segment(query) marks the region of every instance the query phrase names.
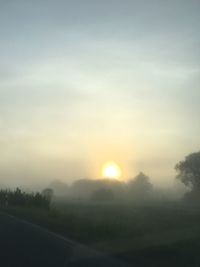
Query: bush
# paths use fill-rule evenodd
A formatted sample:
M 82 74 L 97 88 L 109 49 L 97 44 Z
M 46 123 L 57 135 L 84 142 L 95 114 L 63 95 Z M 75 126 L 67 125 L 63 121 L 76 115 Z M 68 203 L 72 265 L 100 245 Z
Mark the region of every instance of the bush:
M 50 207 L 50 199 L 47 198 L 40 193 L 30 193 L 22 192 L 18 187 L 17 189 L 13 191 L 9 190 L 0 190 L 0 205 L 3 206 L 13 206 L 32 207 L 37 207 L 47 209 Z

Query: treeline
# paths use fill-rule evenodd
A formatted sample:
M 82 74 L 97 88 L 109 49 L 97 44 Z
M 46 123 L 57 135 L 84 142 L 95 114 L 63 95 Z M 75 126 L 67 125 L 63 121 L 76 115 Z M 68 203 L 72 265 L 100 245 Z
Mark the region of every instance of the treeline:
M 30 207 L 38 207 L 44 209 L 49 209 L 51 200 L 50 197 L 49 197 L 43 193 L 38 193 L 40 192 L 34 193 L 28 193 L 21 191 L 18 187 L 17 189 L 13 191 L 11 190 L 0 190 L 0 206 L 3 207 L 13 206 Z
M 50 186 L 53 190 L 55 196 L 65 196 L 71 199 L 81 200 L 102 201 L 110 202 L 111 201 L 132 201 L 136 202 L 138 201 L 142 202 L 152 200 L 154 199 L 154 189 L 148 176 L 141 172 L 133 179 L 128 182 L 121 181 L 112 179 L 81 179 L 74 182 L 69 186 L 64 187 L 62 182 L 58 181 L 54 181 Z M 62 189 L 65 188 L 65 191 Z
M 126 182 L 122 181 L 106 179 L 90 180 L 92 179 L 81 179 L 74 182 L 69 186 L 64 183 L 57 180 L 53 182 L 50 186 L 53 190 L 56 196 L 61 195 L 81 200 L 104 201 L 121 200 L 137 202 L 141 203 L 153 201 L 180 200 L 186 203 L 196 204 L 200 205 L 200 151 L 188 155 L 174 167 L 177 173 L 175 181 L 180 182 L 179 188 L 174 186 L 166 190 L 154 188 L 149 177 L 142 172 L 132 179 Z M 182 189 L 180 186 L 182 183 Z

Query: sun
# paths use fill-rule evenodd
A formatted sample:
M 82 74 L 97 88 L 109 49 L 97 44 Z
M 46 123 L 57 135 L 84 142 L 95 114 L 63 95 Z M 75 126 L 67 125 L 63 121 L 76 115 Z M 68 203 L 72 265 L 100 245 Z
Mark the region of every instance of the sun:
M 115 179 L 119 179 L 121 176 L 121 170 L 119 166 L 114 162 L 108 162 L 105 164 L 104 165 L 102 169 L 102 175 L 104 178 Z

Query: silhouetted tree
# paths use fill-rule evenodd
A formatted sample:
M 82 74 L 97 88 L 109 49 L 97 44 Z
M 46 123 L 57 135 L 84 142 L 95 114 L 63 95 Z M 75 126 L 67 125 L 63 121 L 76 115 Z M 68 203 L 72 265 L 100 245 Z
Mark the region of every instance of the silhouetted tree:
M 179 162 L 175 167 L 175 168 L 178 173 L 176 177 L 178 179 L 186 186 L 191 188 L 191 190 L 190 192 L 185 194 L 185 199 L 190 200 L 200 200 L 200 152 L 195 152 L 197 153 L 188 154 L 190 155 L 186 156 L 184 160 Z
M 178 179 L 186 185 L 191 187 L 195 190 L 200 190 L 200 152 L 196 152 L 198 153 L 193 153 L 187 156 L 186 156 L 185 160 L 182 161 L 178 163 L 175 167 L 176 171 L 178 172 L 177 179 Z
M 108 189 L 110 189 L 113 193 L 115 198 L 117 198 L 123 195 L 124 193 L 125 184 L 123 182 L 115 180 L 109 179 L 98 179 L 94 180 L 86 179 L 82 179 L 77 181 L 76 181 L 72 184 L 71 189 L 71 193 L 73 197 L 83 199 L 89 199 L 92 197 L 93 193 L 103 188 Z
M 3 206 L 12 206 L 31 207 L 37 207 L 41 208 L 48 209 L 50 205 L 50 201 L 46 197 L 39 193 L 31 193 L 22 192 L 21 189 L 17 188 L 17 189 L 13 191 L 9 190 L 0 190 L 0 205 Z
M 69 192 L 69 188 L 67 184 L 59 180 L 54 180 L 50 185 L 49 187 L 53 189 L 54 195 L 59 196 L 66 196 Z
M 102 188 L 97 190 L 92 194 L 92 195 L 91 199 L 97 201 L 103 201 L 107 202 L 108 201 L 112 201 L 114 199 L 114 195 L 111 189 L 106 188 Z
M 146 175 L 144 173 L 140 172 L 137 176 L 130 181 L 129 180 L 128 187 L 128 193 L 129 197 L 136 200 L 136 199 L 141 200 L 145 200 L 145 199 L 150 197 L 151 193 L 152 193 L 153 187 L 150 181 L 150 178 Z
M 43 190 L 42 193 L 43 197 L 45 197 L 50 203 L 53 197 L 53 189 L 49 188 L 47 188 Z

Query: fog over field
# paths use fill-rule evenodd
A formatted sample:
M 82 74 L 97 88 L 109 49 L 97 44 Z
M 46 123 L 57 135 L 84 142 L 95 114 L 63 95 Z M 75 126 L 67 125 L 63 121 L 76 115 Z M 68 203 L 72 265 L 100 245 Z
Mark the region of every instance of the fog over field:
M 200 59 L 199 9 L 200 5 L 198 0 L 179 0 L 167 1 L 161 0 L 143 1 L 129 0 L 122 1 L 116 0 L 96 1 L 84 0 L 65 1 L 37 0 L 10 1 L 0 1 L 0 165 L 0 185 L 5 186 L 43 187 L 58 179 L 65 183 L 70 183 L 82 178 L 102 178 L 101 170 L 104 163 L 111 160 L 119 164 L 122 171 L 121 181 L 125 181 L 134 177 L 141 171 L 149 175 L 154 186 L 173 187 L 175 174 L 174 166 L 188 154 L 199 149 L 200 126 L 199 121 L 200 107 L 199 103 L 200 95 L 199 85 Z
M 0 252 L 0 266 L 31 267 L 69 266 L 100 267 L 124 266 L 153 267 L 200 267 L 200 118 L 200 0 L 0 0 Z

